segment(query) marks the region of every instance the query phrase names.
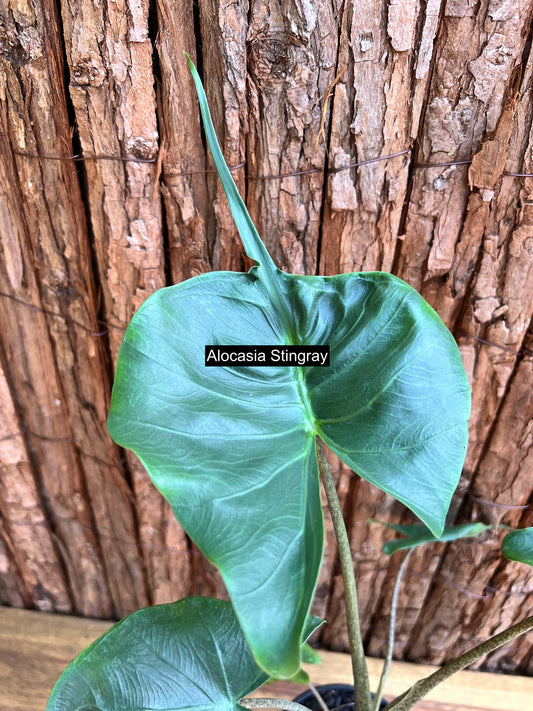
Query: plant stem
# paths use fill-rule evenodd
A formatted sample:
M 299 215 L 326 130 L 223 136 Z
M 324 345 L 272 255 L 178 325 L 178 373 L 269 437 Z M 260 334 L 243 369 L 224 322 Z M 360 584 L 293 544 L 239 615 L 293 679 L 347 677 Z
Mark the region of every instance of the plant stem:
M 320 476 L 324 487 L 336 538 L 343 582 L 347 627 L 354 680 L 354 711 L 372 711 L 372 701 L 370 691 L 368 674 L 361 635 L 354 570 L 348 536 L 340 503 L 338 498 L 334 480 L 321 441 L 317 436 L 316 443 L 318 464 Z
M 397 606 L 398 596 L 402 578 L 405 569 L 409 558 L 414 549 L 411 548 L 403 560 L 397 574 L 393 590 L 391 605 L 391 609 L 387 647 L 386 655 L 378 687 L 374 699 L 374 711 L 379 711 L 380 705 L 393 656 L 395 635 L 395 629 Z
M 321 695 L 311 681 L 308 681 L 308 685 L 315 698 L 323 711 L 329 711 L 328 707 Z
M 395 699 L 386 707 L 385 711 L 408 711 L 434 688 L 443 681 L 471 664 L 487 654 L 519 636 L 533 629 L 533 616 L 530 616 L 477 646 L 448 663 L 424 679 L 417 682 L 407 691 Z
M 279 709 L 283 711 L 309 711 L 308 707 L 306 707 L 296 702 L 283 699 L 271 698 L 244 698 L 239 701 L 239 705 L 240 705 L 246 708 L 257 709 L 269 708 L 270 709 Z

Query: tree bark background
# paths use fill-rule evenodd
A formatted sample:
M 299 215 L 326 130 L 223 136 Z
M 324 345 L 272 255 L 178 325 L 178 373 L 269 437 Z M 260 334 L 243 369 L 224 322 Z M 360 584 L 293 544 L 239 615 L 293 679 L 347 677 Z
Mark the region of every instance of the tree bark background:
M 4 604 L 108 618 L 122 616 L 141 606 L 199 593 L 225 596 L 222 580 L 190 543 L 133 455 L 118 450 L 104 428 L 114 365 L 124 328 L 139 305 L 157 288 L 214 269 L 244 269 L 245 262 L 226 201 L 205 149 L 196 98 L 184 55 L 188 51 L 200 68 L 223 150 L 254 221 L 279 267 L 298 274 L 324 274 L 377 269 L 393 272 L 418 289 L 441 316 L 458 340 L 472 387 L 473 406 L 467 459 L 450 518 L 531 527 L 533 466 L 533 177 L 533 56 L 531 52 L 532 0 L 326 0 L 314 3 L 301 0 L 154 0 L 0 0 L 0 403 L 0 601 Z M 498 552 L 502 533 L 492 532 L 483 538 L 420 550 L 411 557 L 400 599 L 395 657 L 438 664 L 533 611 L 533 576 L 525 566 L 503 561 Z M 380 548 L 391 533 L 367 522 L 370 517 L 396 522 L 410 520 L 404 508 L 332 460 L 349 526 L 359 584 L 363 633 L 369 654 L 383 655 L 390 596 L 399 560 L 385 558 Z M 339 575 L 330 528 L 314 610 L 329 620 L 319 640 L 333 649 L 346 649 Z M 480 666 L 507 671 L 533 672 L 531 644 L 524 638 L 494 654 Z

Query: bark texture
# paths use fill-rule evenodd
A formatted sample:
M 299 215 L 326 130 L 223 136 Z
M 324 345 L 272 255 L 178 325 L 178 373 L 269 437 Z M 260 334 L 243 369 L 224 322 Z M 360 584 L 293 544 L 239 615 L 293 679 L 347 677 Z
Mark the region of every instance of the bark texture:
M 184 55 L 186 50 L 201 69 L 220 143 L 251 214 L 278 266 L 296 274 L 325 274 L 378 269 L 393 272 L 418 289 L 442 317 L 458 341 L 471 382 L 473 406 L 467 459 L 450 518 L 531 527 L 533 407 L 533 57 L 531 50 L 533 0 L 326 0 L 317 3 L 300 0 L 154 0 L 0 0 L 0 601 L 4 604 L 108 618 L 119 617 L 141 606 L 195 594 L 226 595 L 220 576 L 187 539 L 136 459 L 110 442 L 105 425 L 113 369 L 124 329 L 137 308 L 153 290 L 214 269 L 241 270 L 247 266 L 223 192 L 205 148 L 195 94 Z M 422 549 L 411 556 L 399 602 L 395 657 L 439 664 L 533 611 L 533 575 L 525 566 L 503 561 L 498 552 L 502 533 L 494 530 L 481 539 Z M 330 458 L 349 525 L 359 583 L 361 621 L 368 653 L 384 654 L 389 599 L 401 558 L 383 556 L 381 546 L 391 533 L 367 520 L 409 521 L 405 509 Z M 329 620 L 319 640 L 333 649 L 346 649 L 340 581 L 331 527 L 327 521 L 326 550 L 314 610 Z M 531 645 L 523 638 L 479 664 L 493 670 L 533 672 Z

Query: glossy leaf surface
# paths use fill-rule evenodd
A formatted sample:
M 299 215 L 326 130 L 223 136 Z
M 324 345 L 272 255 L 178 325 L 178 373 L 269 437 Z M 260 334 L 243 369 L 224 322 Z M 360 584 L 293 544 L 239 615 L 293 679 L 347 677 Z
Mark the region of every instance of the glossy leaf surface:
M 533 527 L 512 531 L 507 534 L 503 540 L 502 545 L 502 551 L 505 556 L 511 560 L 521 562 L 533 566 Z
M 53 689 L 45 711 L 237 711 L 240 699 L 263 684 L 269 677 L 255 662 L 230 603 L 206 598 L 188 598 L 179 602 L 147 608 L 134 613 L 113 627 L 77 657 L 67 668 Z
M 441 535 L 436 538 L 426 526 L 420 525 L 403 525 L 386 523 L 379 521 L 374 521 L 390 528 L 402 534 L 404 538 L 385 542 L 383 546 L 383 552 L 390 555 L 400 550 L 405 550 L 429 543 L 450 542 L 458 539 L 475 537 L 492 527 L 481 523 L 469 523 L 450 526 L 445 527 Z
M 315 446 L 316 434 L 360 475 L 409 506 L 438 536 L 442 531 L 445 515 L 464 460 L 470 391 L 455 342 L 434 311 L 411 287 L 387 273 L 368 273 L 321 277 L 290 276 L 275 268 L 251 222 L 218 147 L 201 85 L 195 76 L 208 140 L 247 253 L 258 264 L 248 274 L 209 273 L 157 292 L 142 305 L 128 328 L 119 356 L 108 426 L 114 440 L 136 452 L 189 535 L 221 572 L 257 662 L 272 676 L 289 679 L 299 670 L 302 635 L 316 585 L 322 555 L 323 526 Z M 204 346 L 217 345 L 330 345 L 330 367 L 204 367 Z

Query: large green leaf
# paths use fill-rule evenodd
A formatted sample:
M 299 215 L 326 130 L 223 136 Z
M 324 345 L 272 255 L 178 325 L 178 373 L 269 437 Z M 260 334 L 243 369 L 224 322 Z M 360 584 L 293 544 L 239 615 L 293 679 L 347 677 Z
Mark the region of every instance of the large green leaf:
M 157 292 L 141 306 L 128 328 L 119 356 L 108 424 L 113 439 L 137 453 L 156 484 L 169 501 L 179 521 L 207 557 L 219 567 L 255 657 L 271 676 L 290 679 L 299 669 L 302 632 L 315 589 L 322 555 L 323 526 L 315 446 L 316 434 L 355 471 L 411 508 L 439 536 L 465 454 L 469 390 L 456 343 L 437 315 L 411 287 L 387 273 L 368 273 L 321 277 L 287 275 L 275 267 L 256 233 L 218 147 L 201 85 L 195 73 L 207 137 L 248 255 L 258 263 L 249 273 L 209 273 Z M 204 367 L 204 346 L 211 345 L 330 345 L 331 367 Z
M 235 711 L 243 709 L 237 702 L 266 682 L 269 677 L 255 662 L 233 609 L 231 603 L 204 597 L 192 597 L 177 602 L 139 610 L 115 625 L 87 648 L 67 667 L 54 687 L 45 711 Z M 319 617 L 309 616 L 304 629 L 305 640 L 324 622 Z
M 533 527 L 531 527 L 512 531 L 505 536 L 502 543 L 502 552 L 508 559 L 524 563 L 533 566 Z
M 176 517 L 206 556 L 219 568 L 257 659 L 273 677 L 293 676 L 299 669 L 301 630 L 308 614 L 322 557 L 323 523 L 312 426 L 300 396 L 301 378 L 294 368 L 216 368 L 204 366 L 204 345 L 212 343 L 275 343 L 279 341 L 268 320 L 269 306 L 260 284 L 250 275 L 212 273 L 160 291 L 142 306 L 130 324 L 120 352 L 108 425 L 113 439 L 135 451 L 174 510 Z
M 118 623 L 86 649 L 69 665 L 56 684 L 49 699 L 46 711 L 238 711 L 240 699 L 267 681 L 268 676 L 255 662 L 230 603 L 212 599 L 199 597 L 139 610 Z

